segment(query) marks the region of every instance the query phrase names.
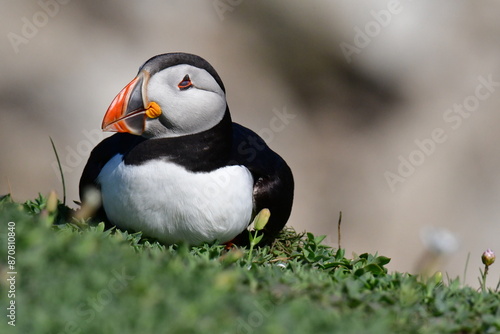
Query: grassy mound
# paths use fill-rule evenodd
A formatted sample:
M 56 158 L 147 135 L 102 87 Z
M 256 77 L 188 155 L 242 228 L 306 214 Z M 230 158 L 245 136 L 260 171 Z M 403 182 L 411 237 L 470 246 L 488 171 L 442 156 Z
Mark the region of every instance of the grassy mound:
M 498 293 L 488 290 L 479 291 L 461 285 L 458 279 L 444 283 L 438 275 L 424 281 L 407 273 L 388 273 L 385 267 L 390 259 L 379 255 L 363 254 L 351 259 L 346 258 L 343 249 L 333 249 L 322 244 L 322 237 L 285 230 L 272 246 L 252 249 L 234 248 L 228 251 L 223 246 L 207 244 L 199 247 L 165 246 L 136 234 L 104 230 L 104 225 L 81 220 L 66 221 L 62 218 L 70 209 L 60 204 L 56 207 L 41 197 L 19 205 L 6 196 L 0 202 L 0 268 L 1 308 L 0 333 L 257 333 L 500 333 L 500 299 Z M 13 299 L 15 303 L 15 327 L 9 325 L 8 308 Z M 15 238 L 13 262 L 8 262 L 8 250 Z M 11 271 L 15 271 L 15 285 L 9 280 Z M 7 297 L 13 287 L 15 296 Z

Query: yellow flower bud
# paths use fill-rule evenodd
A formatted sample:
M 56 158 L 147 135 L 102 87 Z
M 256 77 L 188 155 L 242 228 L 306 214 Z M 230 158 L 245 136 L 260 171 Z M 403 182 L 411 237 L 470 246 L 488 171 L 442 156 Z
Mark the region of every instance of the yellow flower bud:
M 258 213 L 253 222 L 254 222 L 254 229 L 258 231 L 264 229 L 269 219 L 271 214 L 269 209 L 265 208 L 266 209 L 263 209 Z
M 53 213 L 57 210 L 58 202 L 57 193 L 56 195 L 55 191 L 51 191 L 47 199 L 46 208 L 48 213 Z
M 482 255 L 481 259 L 484 265 L 489 266 L 493 264 L 495 260 L 495 254 L 491 249 L 487 249 Z

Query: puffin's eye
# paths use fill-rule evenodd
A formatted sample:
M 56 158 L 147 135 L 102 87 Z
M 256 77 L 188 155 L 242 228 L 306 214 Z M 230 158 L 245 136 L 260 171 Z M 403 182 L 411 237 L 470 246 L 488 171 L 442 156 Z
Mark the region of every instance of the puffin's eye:
M 187 89 L 193 85 L 190 79 L 189 75 L 186 74 L 182 80 L 178 85 L 178 88 L 182 90 L 183 90 Z

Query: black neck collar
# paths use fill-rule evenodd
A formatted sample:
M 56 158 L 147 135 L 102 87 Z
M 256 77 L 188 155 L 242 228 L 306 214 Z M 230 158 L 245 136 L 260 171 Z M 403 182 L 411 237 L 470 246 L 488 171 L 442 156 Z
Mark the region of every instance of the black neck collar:
M 195 172 L 206 172 L 211 171 L 226 165 L 229 161 L 231 156 L 232 136 L 232 122 L 228 108 L 227 106 L 225 114 L 220 123 L 208 130 L 195 134 L 178 137 L 153 139 L 140 138 L 137 143 L 124 156 L 124 161 L 126 165 L 140 165 L 150 160 L 155 160 L 162 159 L 173 162 L 184 167 L 189 170 Z

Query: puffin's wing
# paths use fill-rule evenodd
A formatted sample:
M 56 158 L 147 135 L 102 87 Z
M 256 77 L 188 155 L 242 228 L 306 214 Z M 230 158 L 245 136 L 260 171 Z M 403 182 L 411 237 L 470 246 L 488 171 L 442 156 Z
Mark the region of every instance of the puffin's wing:
M 98 189 L 100 192 L 100 186 L 97 181 L 97 178 L 105 164 L 117 154 L 123 154 L 130 150 L 139 141 L 141 137 L 123 133 L 118 133 L 105 139 L 98 144 L 92 151 L 85 167 L 84 168 L 79 184 L 79 195 L 83 204 L 84 199 L 84 194 L 87 189 L 92 188 Z M 100 218 L 104 218 L 102 208 L 99 208 L 99 211 L 97 215 Z
M 276 153 L 270 149 L 261 137 L 251 130 L 233 122 L 233 135 L 232 158 L 235 163 L 246 166 L 252 174 L 254 181 L 254 188 L 253 193 L 255 214 L 267 207 L 271 213 L 271 217 L 264 230 L 267 236 L 274 238 L 285 225 L 290 215 L 293 200 L 294 184 L 293 176 L 289 167 L 283 159 Z

